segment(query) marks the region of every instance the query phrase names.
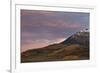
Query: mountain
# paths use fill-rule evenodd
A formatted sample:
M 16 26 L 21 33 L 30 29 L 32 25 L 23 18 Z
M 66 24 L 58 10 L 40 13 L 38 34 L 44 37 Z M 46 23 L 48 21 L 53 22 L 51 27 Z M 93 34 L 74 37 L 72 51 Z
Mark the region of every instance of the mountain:
M 89 58 L 89 32 L 85 31 L 80 31 L 82 32 L 78 32 L 72 35 L 64 41 L 60 43 L 56 44 L 53 44 L 42 48 L 34 49 L 29 50 L 21 53 L 21 61 L 22 63 L 31 62 L 37 62 L 52 61 L 60 61 L 75 60 L 88 60 Z
M 71 44 L 78 44 L 84 47 L 85 48 L 89 48 L 89 32 L 77 32 L 77 33 L 69 37 L 69 38 L 62 42 L 62 44 L 70 45 Z

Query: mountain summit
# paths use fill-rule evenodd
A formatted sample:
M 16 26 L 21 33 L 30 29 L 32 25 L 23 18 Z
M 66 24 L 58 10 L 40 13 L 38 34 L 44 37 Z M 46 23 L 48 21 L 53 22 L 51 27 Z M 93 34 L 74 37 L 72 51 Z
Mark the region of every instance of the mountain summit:
M 62 42 L 62 44 L 70 45 L 71 44 L 78 44 L 84 47 L 89 48 L 89 32 L 85 31 L 85 32 L 80 31 L 82 32 L 78 32 L 71 36 L 69 38 Z
M 52 61 L 58 61 L 73 60 L 84 60 L 89 59 L 89 33 L 86 29 L 85 31 L 81 31 L 76 33 L 72 35 L 64 41 L 60 43 L 56 44 L 53 44 L 42 48 L 34 49 L 29 50 L 21 53 L 21 61 L 22 63 L 31 62 L 37 62 Z

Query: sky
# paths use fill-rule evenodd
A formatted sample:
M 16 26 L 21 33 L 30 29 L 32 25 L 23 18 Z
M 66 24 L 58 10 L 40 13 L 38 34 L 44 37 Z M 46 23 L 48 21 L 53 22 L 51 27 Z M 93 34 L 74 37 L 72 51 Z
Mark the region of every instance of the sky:
M 31 49 L 35 49 L 47 46 L 51 44 L 59 43 L 63 41 L 73 34 L 80 31 L 80 30 L 89 29 L 89 13 L 71 12 L 67 12 L 55 11 L 51 11 L 35 10 L 21 10 L 21 52 Z

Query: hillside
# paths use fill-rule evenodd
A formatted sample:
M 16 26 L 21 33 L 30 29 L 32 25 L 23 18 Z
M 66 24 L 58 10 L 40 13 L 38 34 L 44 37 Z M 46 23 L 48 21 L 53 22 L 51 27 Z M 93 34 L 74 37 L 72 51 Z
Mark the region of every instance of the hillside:
M 64 41 L 60 43 L 56 44 L 53 44 L 42 48 L 34 49 L 29 50 L 21 53 L 21 61 L 22 63 L 31 62 L 37 62 L 52 61 L 58 61 L 73 60 L 84 60 L 89 59 L 89 32 L 78 32 L 74 34 L 68 38 Z

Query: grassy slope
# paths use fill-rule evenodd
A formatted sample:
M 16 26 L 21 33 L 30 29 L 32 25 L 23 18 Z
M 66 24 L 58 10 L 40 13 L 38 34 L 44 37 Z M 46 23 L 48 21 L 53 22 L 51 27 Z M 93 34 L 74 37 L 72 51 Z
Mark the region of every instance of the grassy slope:
M 55 61 L 70 60 L 80 60 L 89 59 L 89 50 L 81 47 L 80 45 L 75 44 L 67 46 L 66 46 L 62 44 L 54 44 L 56 45 L 52 45 L 42 48 L 33 50 L 29 50 L 25 52 L 23 52 L 21 56 L 22 58 L 21 57 L 21 62 L 34 62 L 49 61 Z

